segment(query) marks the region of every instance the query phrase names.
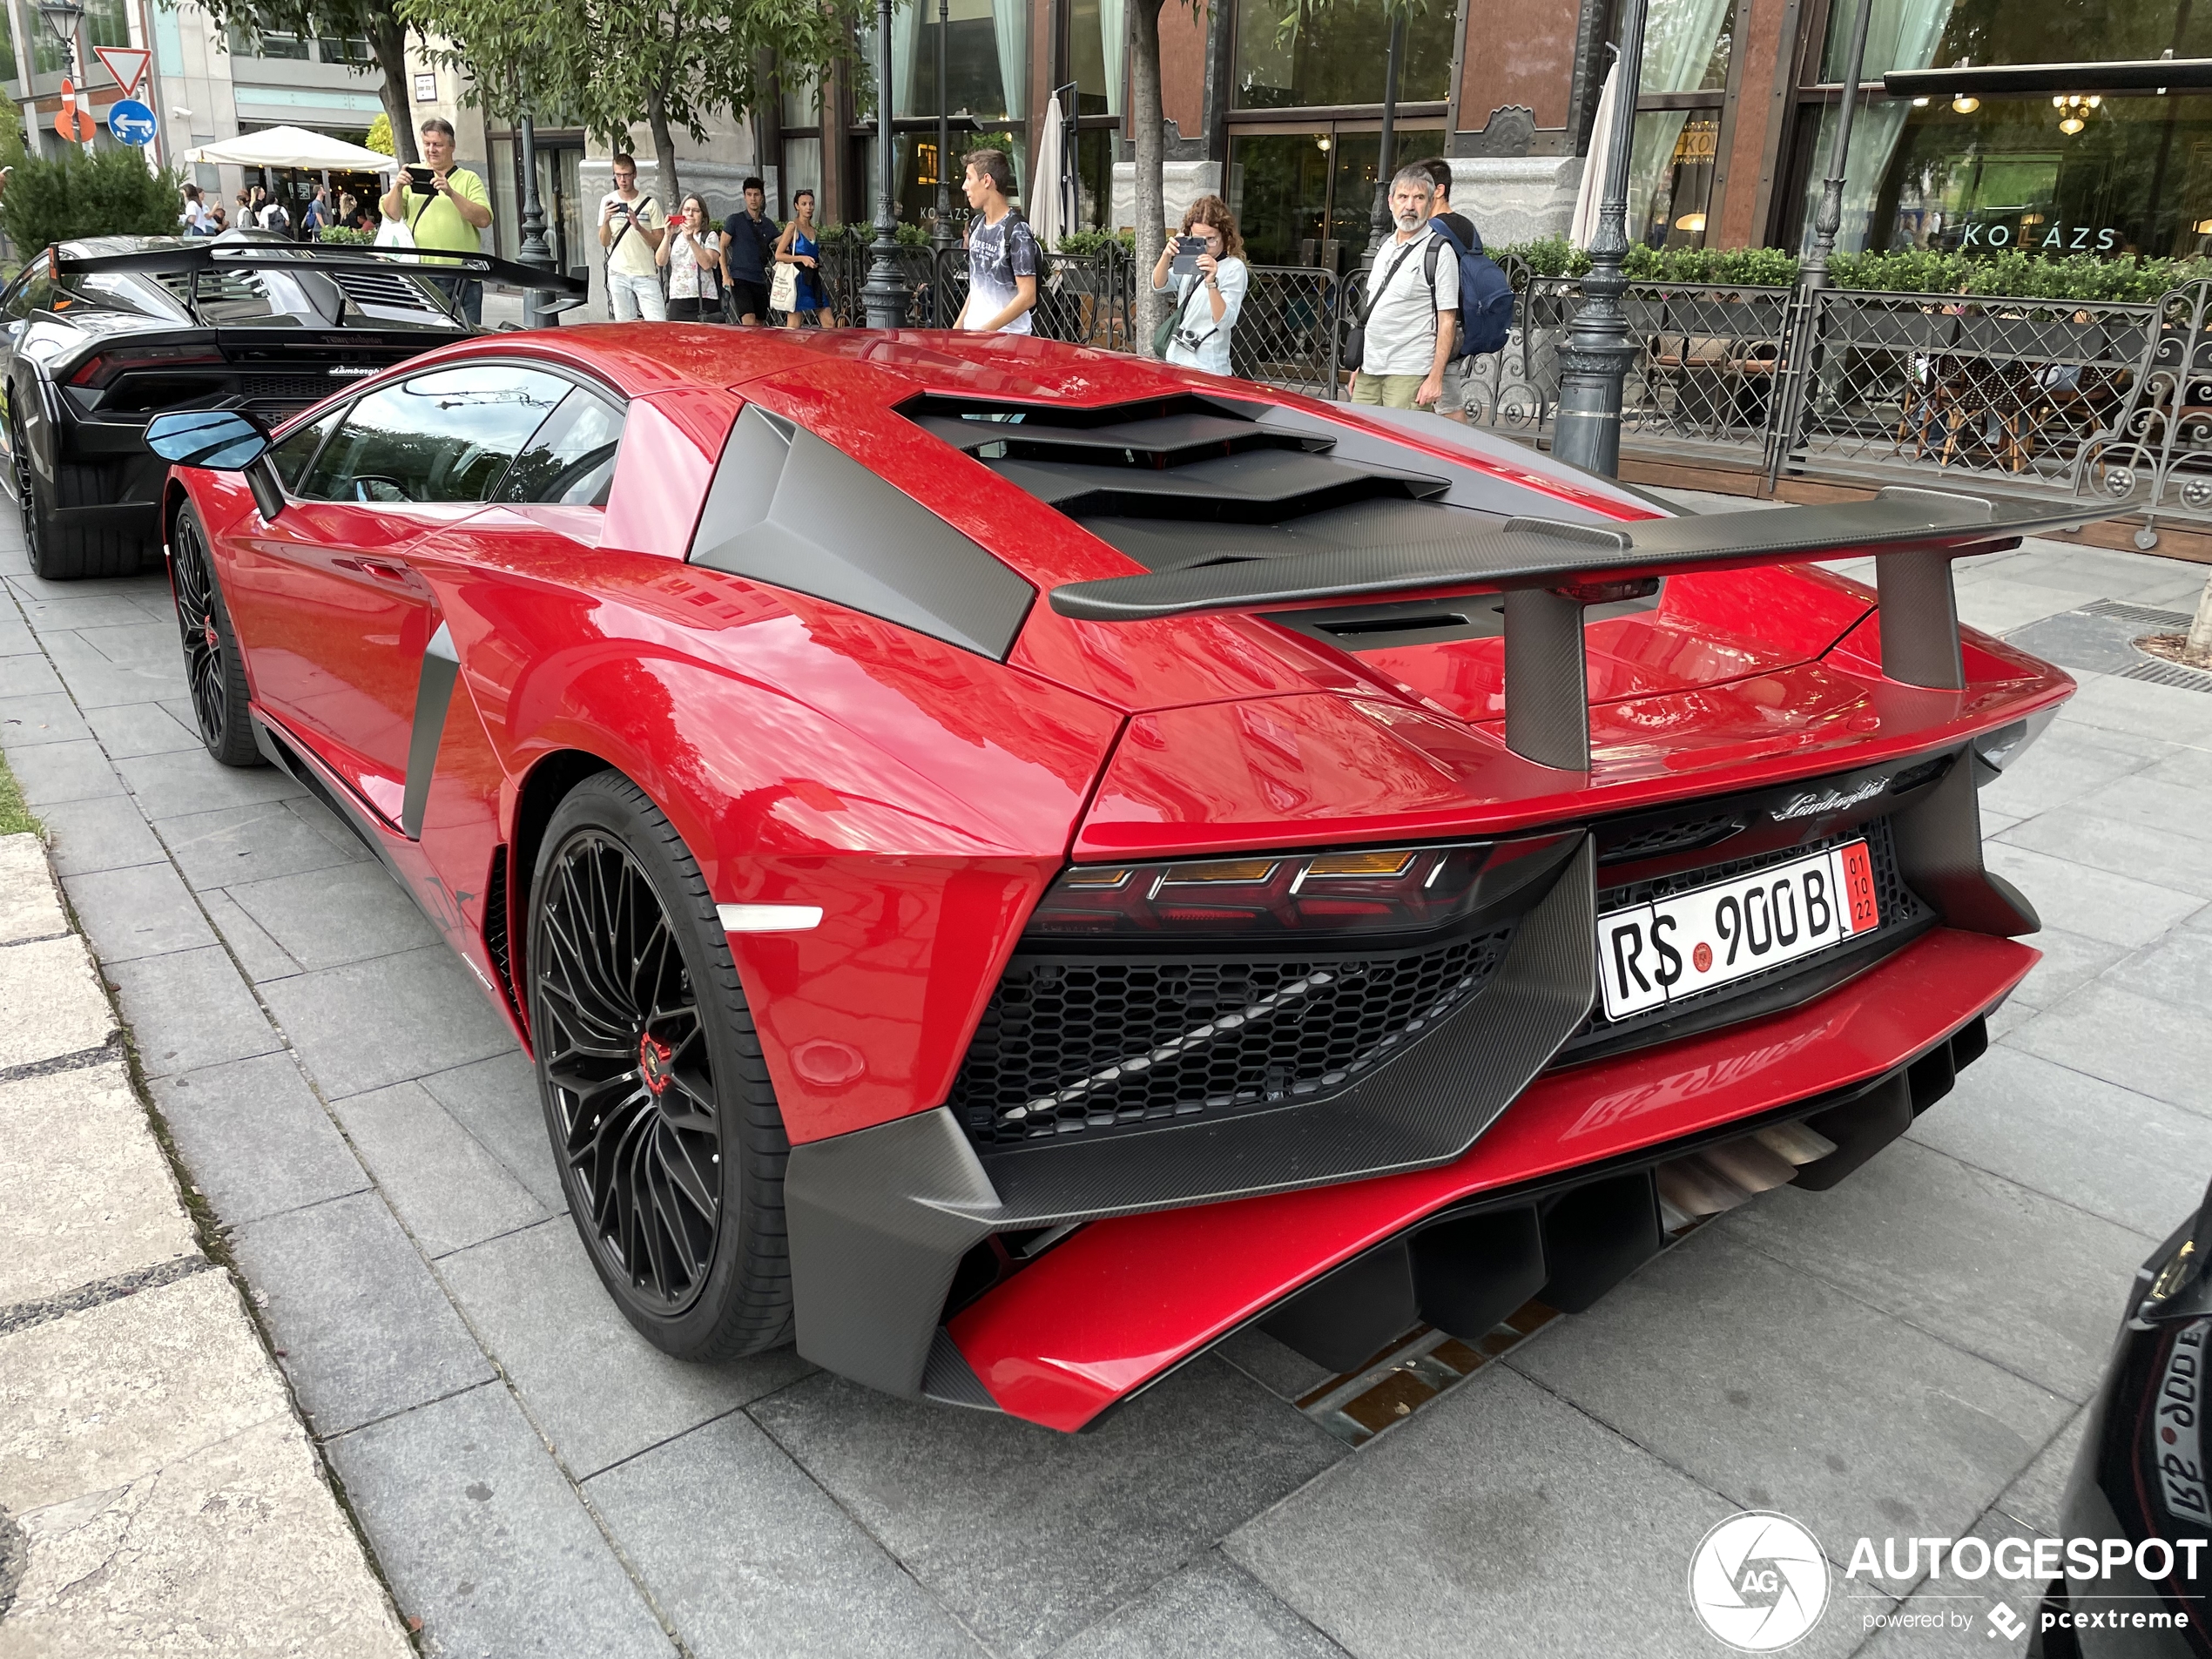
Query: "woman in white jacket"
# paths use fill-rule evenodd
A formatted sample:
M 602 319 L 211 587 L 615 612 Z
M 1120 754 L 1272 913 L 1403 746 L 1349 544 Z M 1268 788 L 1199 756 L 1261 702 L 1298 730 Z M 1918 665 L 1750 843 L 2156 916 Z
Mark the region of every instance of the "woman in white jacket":
M 1167 362 L 1225 375 L 1231 374 L 1230 341 L 1249 284 L 1249 273 L 1234 215 L 1221 197 L 1208 194 L 1193 202 L 1184 216 L 1181 235 L 1198 238 L 1206 245 L 1197 259 L 1197 272 L 1171 283 L 1176 295 L 1175 329 L 1163 357 Z M 1155 293 L 1170 291 L 1170 272 L 1179 239 L 1170 237 L 1151 276 Z

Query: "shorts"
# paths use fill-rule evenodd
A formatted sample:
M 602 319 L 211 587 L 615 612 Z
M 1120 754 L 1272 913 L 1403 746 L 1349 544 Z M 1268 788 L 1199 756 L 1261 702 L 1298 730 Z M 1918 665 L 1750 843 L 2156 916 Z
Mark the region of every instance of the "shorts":
M 769 291 L 765 281 L 757 282 L 740 278 L 732 280 L 729 286 L 729 314 L 733 320 L 741 320 L 748 315 L 765 322 L 769 315 Z
M 1372 405 L 1399 409 L 1415 408 L 1415 395 L 1426 377 L 1422 374 L 1377 374 L 1360 370 L 1355 375 L 1351 400 L 1353 403 Z
M 1447 361 L 1441 381 L 1442 390 L 1434 409 L 1440 414 L 1450 414 L 1465 410 L 1470 358 L 1455 355 Z
M 718 322 L 723 320 L 718 299 L 681 298 L 672 297 L 667 300 L 667 320 L 672 321 L 694 321 Z

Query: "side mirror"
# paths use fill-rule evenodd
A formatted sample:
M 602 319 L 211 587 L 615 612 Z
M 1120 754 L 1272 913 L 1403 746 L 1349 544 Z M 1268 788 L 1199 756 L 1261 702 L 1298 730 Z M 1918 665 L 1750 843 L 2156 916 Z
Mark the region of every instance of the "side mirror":
M 244 470 L 264 455 L 270 445 L 269 431 L 253 416 L 239 410 L 203 410 L 159 414 L 147 424 L 145 436 L 146 446 L 159 457 L 177 464 L 226 471 Z

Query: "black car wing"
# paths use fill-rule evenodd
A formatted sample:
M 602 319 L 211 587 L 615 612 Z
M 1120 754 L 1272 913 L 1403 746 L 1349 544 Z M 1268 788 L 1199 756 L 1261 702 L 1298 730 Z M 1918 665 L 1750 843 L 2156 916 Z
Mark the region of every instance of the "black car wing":
M 1505 592 L 1507 745 L 1546 765 L 1588 769 L 1588 705 L 1581 628 L 1584 606 L 1622 597 L 1662 575 L 1876 555 L 1884 671 L 1891 679 L 1939 690 L 1964 689 L 1952 559 L 2012 547 L 2024 534 L 2094 522 L 2133 509 L 2134 502 L 2054 496 L 2039 499 L 1891 486 L 1867 501 L 1651 519 L 1599 526 L 1524 517 L 1470 523 L 1463 531 L 1413 546 L 1317 550 L 1062 584 L 1049 597 L 1055 611 L 1085 621 L 1138 621 L 1206 611 L 1399 593 L 1480 590 Z
M 153 275 L 259 267 L 409 273 L 427 276 L 464 275 L 562 297 L 556 303 L 541 308 L 547 313 L 563 312 L 584 302 L 588 286 L 578 278 L 481 253 L 308 244 L 207 241 L 123 253 L 71 255 L 50 251 L 54 274 L 119 273 Z

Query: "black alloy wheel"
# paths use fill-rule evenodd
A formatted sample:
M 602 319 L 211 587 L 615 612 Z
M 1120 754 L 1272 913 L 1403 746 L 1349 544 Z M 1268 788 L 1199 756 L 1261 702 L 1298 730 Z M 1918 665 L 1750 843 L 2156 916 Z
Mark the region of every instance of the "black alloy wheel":
M 201 738 L 209 753 L 224 765 L 242 767 L 261 764 L 249 723 L 249 694 L 242 661 L 196 512 L 188 503 L 178 514 L 170 539 L 172 586 L 191 699 Z
M 587 779 L 562 803 L 548 829 L 531 889 L 528 963 L 531 1027 L 549 1132 L 575 1219 L 601 1278 L 631 1321 L 658 1345 L 683 1358 L 720 1358 L 770 1345 L 788 1335 L 789 1294 L 779 1196 L 785 1140 L 724 934 L 697 868 L 669 822 L 629 780 L 609 772 Z
M 44 529 L 43 510 L 37 496 L 34 471 L 20 422 L 11 412 L 8 425 L 13 489 L 21 519 L 24 537 L 32 570 L 38 570 L 42 564 L 41 550 Z

